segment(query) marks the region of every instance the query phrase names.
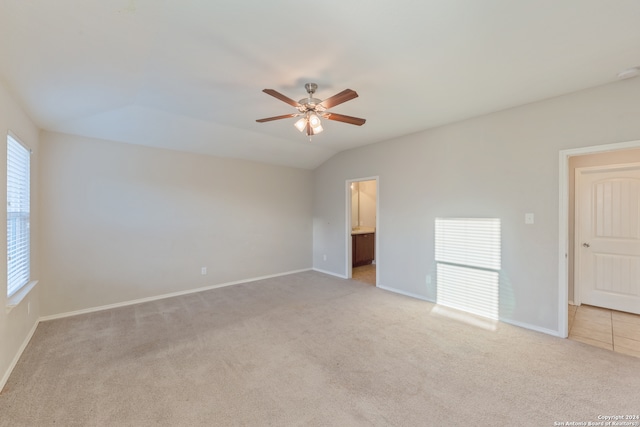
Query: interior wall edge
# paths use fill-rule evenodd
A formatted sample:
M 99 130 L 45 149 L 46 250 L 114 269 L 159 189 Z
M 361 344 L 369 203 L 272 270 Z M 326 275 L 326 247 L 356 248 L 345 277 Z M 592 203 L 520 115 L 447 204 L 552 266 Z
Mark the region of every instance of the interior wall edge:
M 343 279 L 350 279 L 345 275 L 343 275 L 314 267 L 313 266 L 312 270 L 317 272 L 329 275 Z
M 0 380 L 0 395 L 4 388 L 10 376 L 27 346 L 31 340 L 39 324 L 40 320 L 36 320 L 33 326 L 25 338 L 22 344 L 16 353 L 11 363 L 8 367 L 2 378 Z
M 507 324 L 526 329 L 542 333 L 560 338 L 565 338 L 560 331 L 542 327 L 528 323 L 500 317 L 499 321 Z
M 397 288 L 384 286 L 385 285 L 377 285 L 376 287 L 381 289 L 387 291 L 401 295 L 424 301 L 429 302 L 436 304 L 436 301 L 425 296 L 410 292 L 405 291 Z
M 3 138 L 2 149 L 0 153 L 0 167 L 3 183 L 0 187 L 0 197 L 6 200 L 7 146 L 7 135 L 13 135 L 31 149 L 31 280 L 40 280 L 42 276 L 40 266 L 39 246 L 40 242 L 39 209 L 38 199 L 39 191 L 39 173 L 40 130 L 33 121 L 26 113 L 20 102 L 6 82 L 0 79 L 0 132 Z M 40 304 L 40 290 L 36 288 L 31 290 L 19 303 L 9 308 L 15 301 L 7 296 L 7 264 L 3 262 L 0 266 L 0 276 L 4 277 L 4 289 L 0 294 L 0 354 L 0 391 L 4 386 L 12 371 L 30 340 L 36 328 L 41 311 Z M 7 239 L 5 233 L 0 246 L 0 254 L 6 258 L 7 254 Z M 6 224 L 6 210 L 1 215 Z

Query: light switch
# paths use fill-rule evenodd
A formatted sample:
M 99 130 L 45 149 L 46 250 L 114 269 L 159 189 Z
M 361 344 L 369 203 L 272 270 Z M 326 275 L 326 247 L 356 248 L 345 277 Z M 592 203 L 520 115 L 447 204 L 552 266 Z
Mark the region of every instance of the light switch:
M 525 224 L 534 224 L 534 214 L 532 213 L 526 213 L 525 216 Z

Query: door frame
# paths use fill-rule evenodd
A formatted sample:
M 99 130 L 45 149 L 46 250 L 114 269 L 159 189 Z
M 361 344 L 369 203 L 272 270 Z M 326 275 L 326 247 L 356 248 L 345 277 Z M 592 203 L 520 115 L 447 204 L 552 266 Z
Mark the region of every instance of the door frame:
M 347 179 L 345 183 L 346 213 L 345 230 L 345 246 L 346 260 L 345 258 L 347 280 L 352 278 L 352 240 L 351 235 L 352 225 L 351 221 L 352 209 L 351 184 L 356 182 L 369 181 L 376 181 L 376 214 L 375 237 L 375 253 L 376 275 L 376 288 L 380 283 L 379 277 L 380 257 L 379 245 L 380 203 L 380 189 L 379 176 L 371 176 L 369 177 Z
M 559 236 L 558 240 L 559 244 L 558 259 L 558 335 L 563 338 L 568 337 L 568 280 L 569 226 L 569 158 L 580 155 L 601 153 L 611 151 L 640 148 L 640 139 L 631 141 L 569 149 L 559 151 Z

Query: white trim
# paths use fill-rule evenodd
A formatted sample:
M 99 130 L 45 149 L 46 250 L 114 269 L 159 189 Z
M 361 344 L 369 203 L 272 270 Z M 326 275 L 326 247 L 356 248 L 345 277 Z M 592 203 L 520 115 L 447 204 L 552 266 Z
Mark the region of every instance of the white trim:
M 558 337 L 562 337 L 561 336 L 558 331 L 537 326 L 513 320 L 500 317 L 498 320 L 501 322 L 509 324 L 514 326 L 539 332 Z M 394 288 L 379 285 L 378 288 L 387 291 L 403 295 L 425 301 L 429 302 L 442 307 L 446 307 L 439 304 L 435 301 L 418 294 L 408 292 Z
M 351 184 L 356 180 L 345 180 L 345 198 L 346 202 L 345 217 L 345 252 L 346 256 L 345 267 L 345 278 L 349 279 L 352 278 L 352 262 L 349 261 L 353 259 L 352 250 L 352 238 L 351 234 L 352 224 L 352 208 Z
M 7 299 L 6 308 L 7 313 L 11 311 L 14 307 L 18 306 L 21 302 L 31 291 L 39 282 L 36 280 L 31 281 L 17 291 L 10 297 Z
M 503 318 L 499 318 L 499 321 L 508 324 L 518 327 L 535 331 L 562 338 L 567 338 L 562 336 L 561 336 L 560 332 L 555 330 L 544 328 L 534 325 L 530 324 Z
M 299 273 L 313 270 L 310 268 L 304 269 L 296 270 L 275 274 L 246 279 L 214 285 L 193 289 L 165 294 L 117 303 L 84 309 L 75 311 L 40 317 L 39 321 L 47 321 L 95 312 L 154 301 L 179 296 L 191 294 L 214 289 L 240 284 Z
M 0 392 L 2 391 L 19 360 L 30 341 L 34 334 L 38 326 L 40 321 L 37 319 L 32 328 L 23 342 L 13 359 L 7 370 L 4 375 L 0 381 Z
M 558 242 L 559 246 L 558 289 L 558 336 L 565 338 L 568 336 L 568 254 L 569 219 L 568 214 L 569 166 L 568 164 L 571 150 L 562 150 L 559 154 L 560 158 L 559 165 L 559 238 Z
M 582 168 L 575 168 L 574 175 L 574 237 L 573 266 L 567 266 L 568 270 L 573 268 L 573 298 L 576 303 L 580 305 L 581 303 L 581 287 L 576 285 L 581 282 L 581 274 L 579 266 L 582 261 L 581 256 L 581 251 L 578 243 L 581 239 L 581 209 L 576 208 L 579 204 L 578 202 L 582 200 L 581 192 L 581 188 L 584 184 L 581 182 L 583 178 L 581 172 Z
M 24 143 L 22 139 L 16 135 L 17 134 L 10 130 L 8 130 L 7 133 L 8 137 L 9 136 L 25 148 L 29 153 L 29 154 L 33 154 L 33 150 L 25 143 Z
M 339 274 L 324 270 L 316 268 L 313 268 L 312 270 L 317 272 L 333 276 L 343 279 L 348 279 L 348 277 L 344 275 Z
M 422 295 L 421 295 L 394 288 L 381 285 L 376 286 L 383 290 L 417 299 L 429 302 L 436 304 L 436 303 L 437 302 Z
M 576 172 L 617 172 L 621 170 L 630 169 L 638 169 L 640 166 L 640 162 L 635 162 L 631 163 L 620 163 L 603 165 L 578 167 L 575 168 Z
M 379 243 L 380 237 L 380 200 L 380 180 L 379 176 L 375 176 L 376 186 L 376 230 L 375 234 L 374 261 L 373 261 L 376 265 L 376 287 L 380 282 L 380 269 L 377 261 L 379 258 L 381 252 Z
M 568 255 L 569 220 L 568 216 L 569 182 L 569 158 L 573 156 L 598 153 L 621 150 L 639 148 L 640 146 L 640 140 L 630 141 L 564 150 L 560 150 L 559 155 L 559 220 L 558 287 L 558 336 L 565 338 L 568 336 Z

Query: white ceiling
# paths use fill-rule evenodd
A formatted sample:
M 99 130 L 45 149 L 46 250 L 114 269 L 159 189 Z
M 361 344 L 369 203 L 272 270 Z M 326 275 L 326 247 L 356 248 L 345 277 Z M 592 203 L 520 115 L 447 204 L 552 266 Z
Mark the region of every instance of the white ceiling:
M 636 0 L 325 0 L 321 2 L 277 0 L 221 1 L 203 0 L 0 0 L 0 76 L 34 121 L 43 129 L 118 141 L 313 169 L 339 151 L 385 140 L 459 120 L 615 81 L 618 71 L 640 65 L 640 1 Z M 361 96 L 331 110 L 368 119 L 362 127 L 324 120 L 325 132 L 310 140 L 293 127 L 295 118 L 259 124 L 255 119 L 295 112 L 292 107 L 260 91 L 270 87 L 296 100 L 305 97 L 305 82 L 315 82 L 320 86 L 315 97 L 323 99 L 349 87 Z

